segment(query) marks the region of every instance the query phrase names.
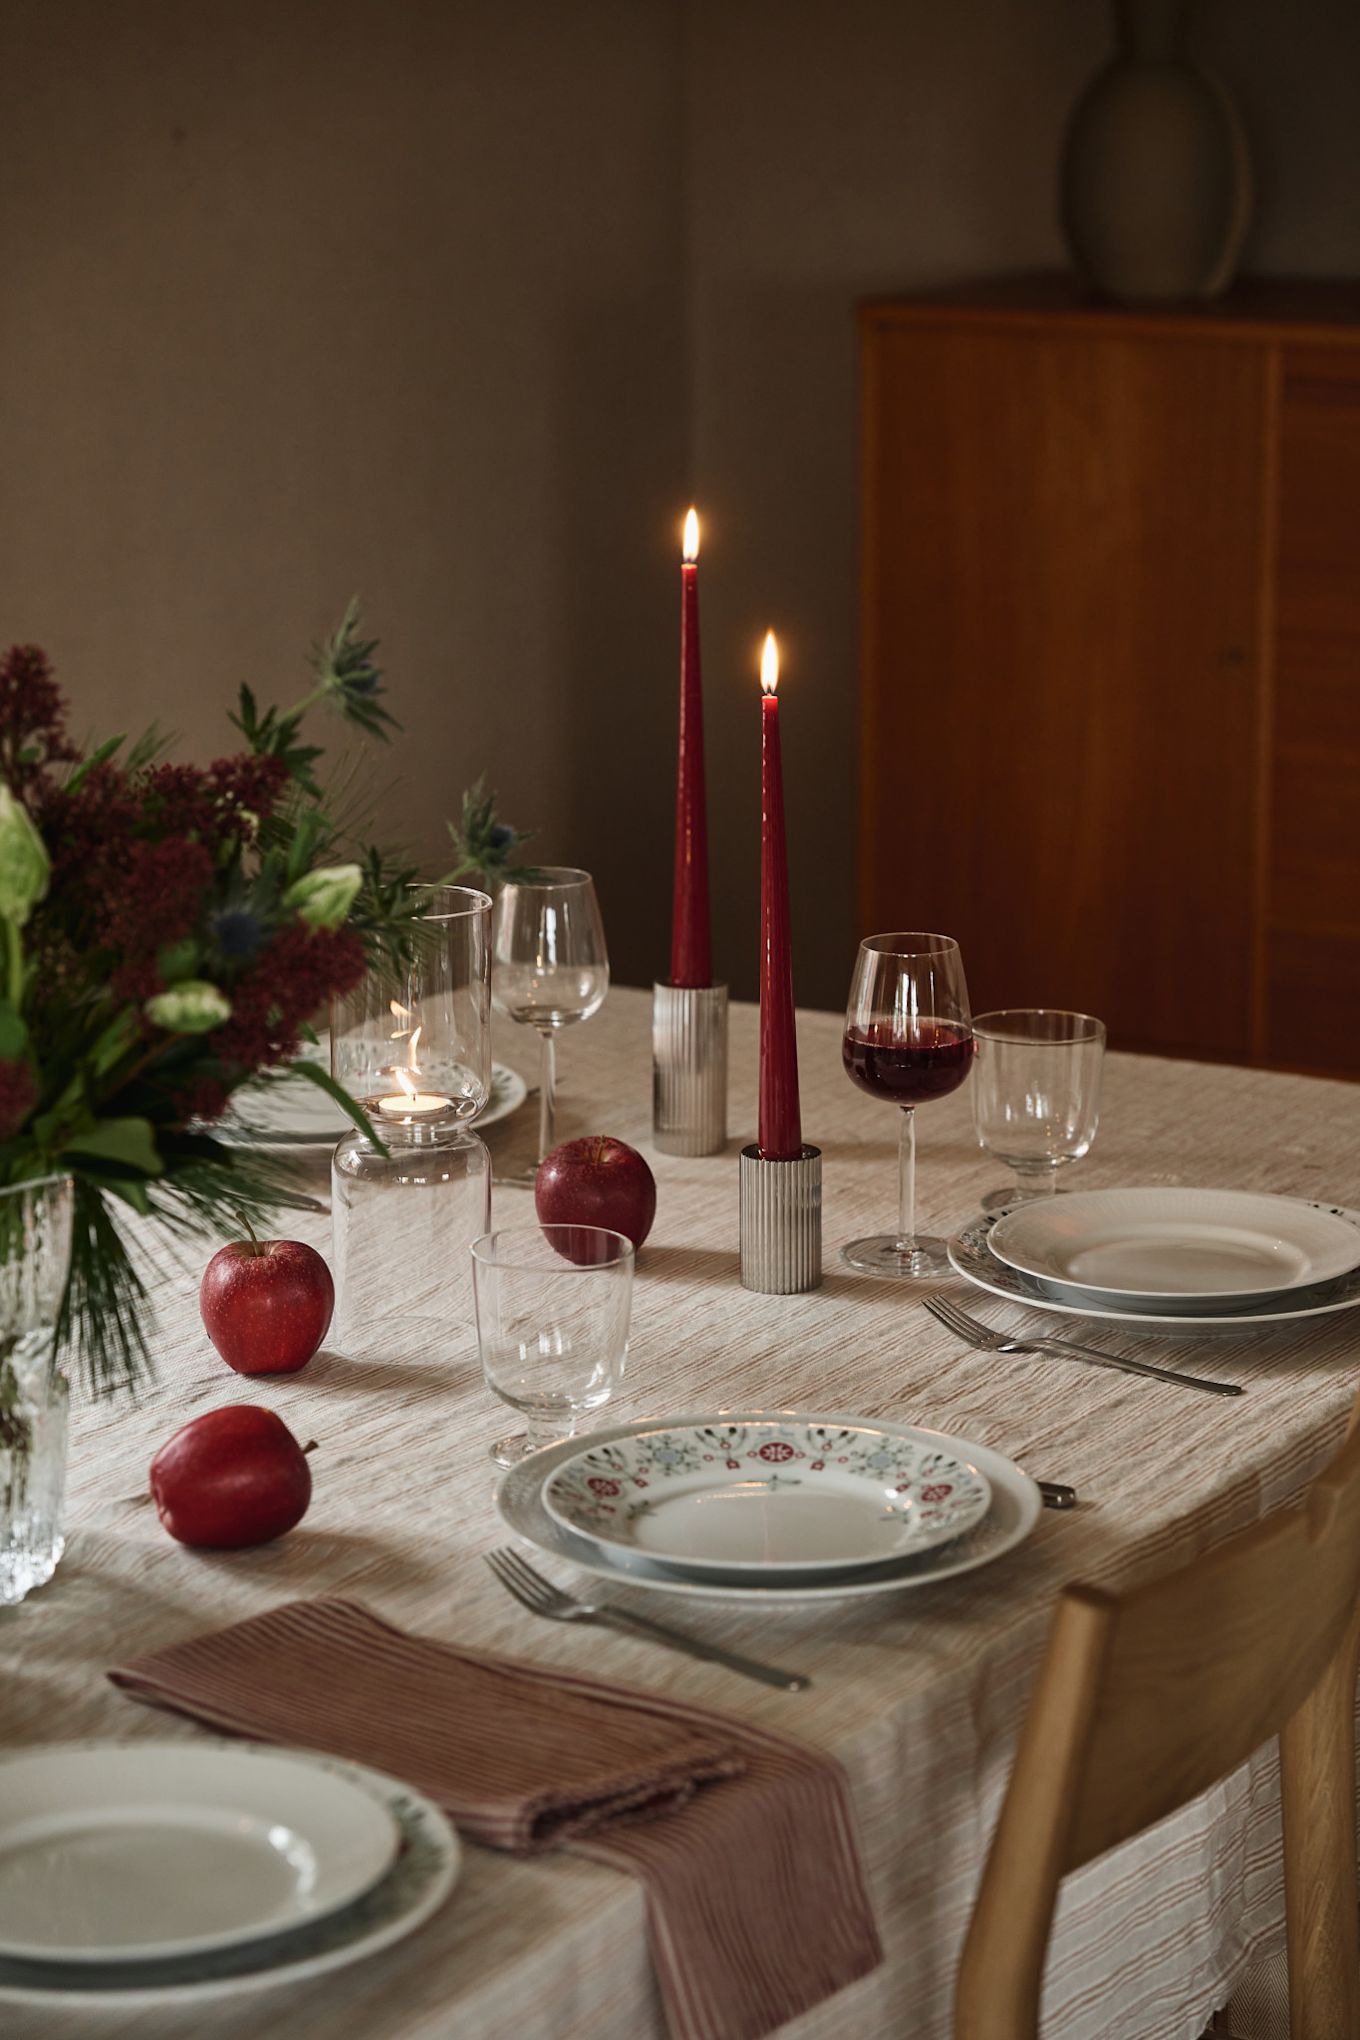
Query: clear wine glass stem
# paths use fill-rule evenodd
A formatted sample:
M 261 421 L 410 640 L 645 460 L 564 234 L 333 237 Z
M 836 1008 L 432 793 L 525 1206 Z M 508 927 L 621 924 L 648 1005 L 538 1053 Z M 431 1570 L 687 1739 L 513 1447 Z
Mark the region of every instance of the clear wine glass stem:
M 538 1151 L 538 1161 L 542 1161 L 555 1145 L 555 1038 L 551 1029 L 541 1029 L 540 1097 Z
M 574 1423 L 571 1419 L 565 1422 L 542 1415 L 526 1412 L 525 1441 L 525 1451 L 533 1451 L 547 1445 L 559 1442 L 565 1437 L 573 1435 Z
M 909 1255 L 914 1248 L 916 1234 L 915 1202 L 916 1139 L 913 1107 L 901 1108 L 901 1124 L 899 1133 L 899 1251 Z

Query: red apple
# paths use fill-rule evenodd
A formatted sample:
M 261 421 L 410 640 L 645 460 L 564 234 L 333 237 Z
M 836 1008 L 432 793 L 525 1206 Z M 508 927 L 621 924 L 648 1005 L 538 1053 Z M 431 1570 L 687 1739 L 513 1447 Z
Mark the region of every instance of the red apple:
M 535 1207 L 540 1223 L 607 1227 L 628 1237 L 638 1250 L 651 1231 L 656 1209 L 656 1184 L 649 1165 L 637 1151 L 613 1136 L 595 1135 L 570 1140 L 555 1148 L 538 1166 L 535 1181 Z M 588 1259 L 589 1255 L 570 1253 L 572 1259 Z
M 210 1339 L 223 1359 L 237 1372 L 248 1375 L 297 1372 L 313 1357 L 328 1331 L 334 1307 L 334 1286 L 327 1263 L 314 1249 L 300 1241 L 233 1242 L 220 1249 L 208 1263 L 200 1287 L 200 1311 Z
M 177 1541 L 193 1546 L 228 1549 L 263 1544 L 296 1526 L 308 1507 L 313 1485 L 307 1458 L 288 1428 L 273 1411 L 258 1406 L 240 1405 L 207 1412 L 184 1426 L 157 1453 L 150 1467 L 150 1489 L 161 1523 Z

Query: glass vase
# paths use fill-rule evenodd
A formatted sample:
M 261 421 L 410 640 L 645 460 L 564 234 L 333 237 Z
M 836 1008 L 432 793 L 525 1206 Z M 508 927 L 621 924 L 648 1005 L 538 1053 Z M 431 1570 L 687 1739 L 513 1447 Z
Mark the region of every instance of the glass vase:
M 412 923 L 414 939 L 410 963 L 398 973 L 371 971 L 354 993 L 333 1003 L 330 1034 L 331 1073 L 365 1108 L 385 1139 L 387 1126 L 417 1120 L 450 1122 L 469 1121 L 484 1108 L 490 1094 L 490 939 L 492 903 L 487 894 L 464 886 L 430 887 L 427 907 Z
M 56 1325 L 69 1262 L 73 1187 L 64 1177 L 0 1190 L 0 1605 L 13 1605 L 52 1577 L 64 1549 L 63 1515 L 68 1433 L 69 1385 L 57 1362 Z

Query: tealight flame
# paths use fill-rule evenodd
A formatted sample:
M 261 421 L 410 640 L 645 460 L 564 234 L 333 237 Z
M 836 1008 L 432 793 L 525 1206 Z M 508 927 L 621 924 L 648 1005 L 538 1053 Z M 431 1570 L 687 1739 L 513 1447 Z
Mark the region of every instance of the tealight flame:
M 687 513 L 684 524 L 682 558 L 687 563 L 696 563 L 699 553 L 699 524 L 696 510 L 692 506 Z
M 414 1099 L 418 1093 L 418 1085 L 412 1075 L 405 1069 L 399 1066 L 394 1069 L 393 1074 L 398 1087 L 409 1098 Z
M 779 674 L 779 658 L 777 642 L 774 632 L 770 629 L 766 634 L 763 645 L 761 660 L 761 682 L 762 692 L 767 695 L 772 695 L 776 692 Z

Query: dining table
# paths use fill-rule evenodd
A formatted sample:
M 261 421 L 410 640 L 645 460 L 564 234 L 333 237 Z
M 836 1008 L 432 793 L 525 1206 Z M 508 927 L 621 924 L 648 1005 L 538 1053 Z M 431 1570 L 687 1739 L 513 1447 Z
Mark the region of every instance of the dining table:
M 839 1015 L 801 1011 L 797 1023 L 804 1135 L 823 1150 L 824 1280 L 810 1294 L 763 1294 L 740 1284 L 737 1152 L 754 1135 L 758 1012 L 732 1006 L 727 1150 L 697 1159 L 658 1153 L 651 1143 L 650 992 L 614 987 L 601 1012 L 562 1039 L 558 1134 L 611 1133 L 643 1151 L 659 1186 L 655 1227 L 637 1257 L 628 1365 L 601 1423 L 728 1408 L 880 1415 L 975 1440 L 1078 1492 L 1075 1509 L 1043 1512 L 1029 1539 L 977 1571 L 893 1594 L 756 1608 L 607 1588 L 621 1601 L 808 1676 L 807 1690 L 782 1693 L 640 1639 L 537 1620 L 502 1589 L 483 1556 L 512 1538 L 497 1514 L 490 1445 L 507 1423 L 480 1370 L 464 1239 L 449 1241 L 446 1295 L 421 1316 L 402 1311 L 401 1252 L 371 1280 L 363 1340 L 288 1377 L 238 1377 L 215 1354 L 198 1315 L 198 1279 L 209 1252 L 140 1237 L 155 1375 L 137 1392 L 96 1399 L 75 1388 L 66 1553 L 52 1582 L 0 1617 L 0 1746 L 202 1735 L 190 1721 L 134 1703 L 104 1676 L 120 1661 L 302 1596 L 345 1594 L 400 1625 L 474 1649 L 583 1671 L 729 1713 L 833 1753 L 847 1776 L 885 1958 L 878 1970 L 783 2029 L 800 2040 L 946 2037 L 960 1948 L 1057 1595 L 1074 1580 L 1119 1589 L 1191 1560 L 1267 1512 L 1295 1502 L 1341 1440 L 1360 1374 L 1360 1311 L 1249 1334 L 1208 1326 L 1202 1339 L 1147 1337 L 1102 1325 L 1097 1343 L 1242 1385 L 1240 1398 L 1210 1396 L 1062 1357 L 973 1351 L 925 1312 L 932 1286 L 860 1274 L 839 1262 L 840 1244 L 890 1222 L 895 1206 L 896 1116 L 846 1080 Z M 250 2040 L 635 2040 L 665 2032 L 637 1883 L 577 1856 L 516 1857 L 470 1844 L 457 1889 L 411 1940 L 330 1976 L 184 2009 L 29 2011 L 0 2005 L 6 2040 L 72 2040 L 88 2035 Z M 1206 1796 L 1067 1880 L 1058 1909 L 1045 1985 L 1045 2040 L 1193 2040 L 1284 1931 L 1276 1759 L 1270 1745 Z M 1229 1186 L 1360 1207 L 1360 1086 L 1282 1073 L 1111 1052 L 1093 1152 L 1063 1175 L 1072 1186 Z M 147 1498 L 153 1452 L 187 1420 L 234 1401 L 267 1404 L 312 1451 L 313 1503 L 299 1528 L 255 1550 L 194 1551 L 171 1540 Z M 919 1208 L 931 1232 L 966 1224 L 1004 1173 L 976 1144 L 967 1086 L 919 1113 Z M 532 1192 L 508 1180 L 534 1161 L 532 1105 L 489 1130 L 497 1227 L 532 1220 Z M 303 1172 L 318 1208 L 285 1216 L 281 1228 L 328 1252 L 326 1155 Z M 1019 1323 L 1014 1307 L 951 1282 L 939 1285 L 995 1327 Z M 534 1081 L 536 1037 L 505 1024 L 495 1053 Z M 541 1567 L 568 1589 L 585 1584 L 559 1559 Z

